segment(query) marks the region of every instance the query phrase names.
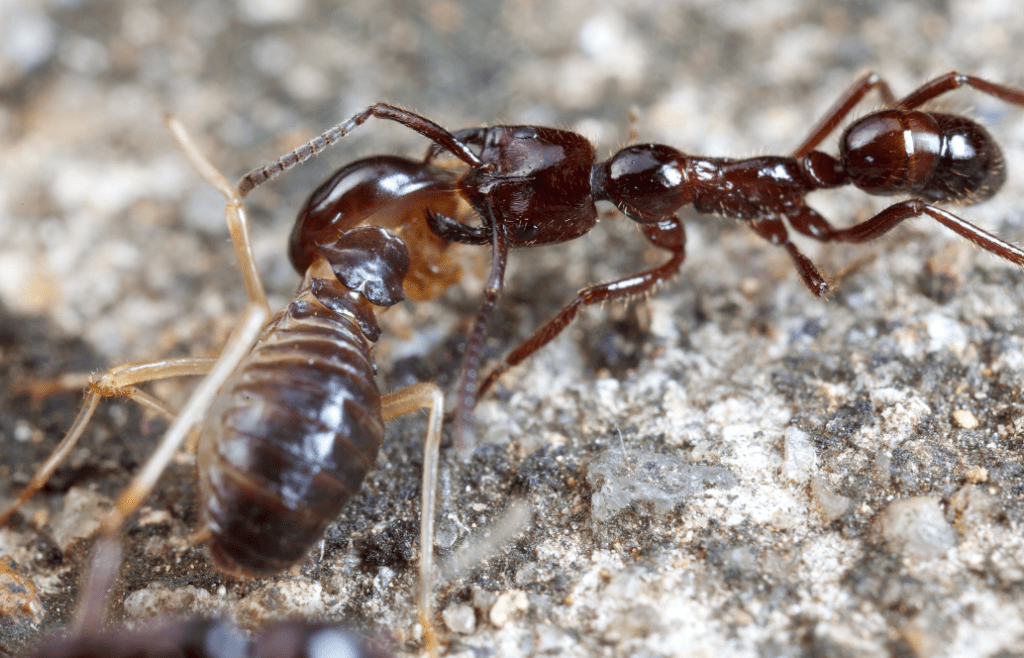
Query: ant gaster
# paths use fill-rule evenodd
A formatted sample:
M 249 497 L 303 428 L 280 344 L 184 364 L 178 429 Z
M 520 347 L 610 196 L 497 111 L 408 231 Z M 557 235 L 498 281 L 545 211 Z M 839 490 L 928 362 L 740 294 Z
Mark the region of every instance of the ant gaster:
M 789 238 L 787 227 L 819 241 L 859 243 L 876 239 L 906 219 L 927 215 L 978 246 L 1018 265 L 1024 264 L 1024 252 L 932 203 L 938 202 L 975 203 L 991 197 L 1005 181 L 1005 169 L 999 146 L 984 128 L 966 117 L 917 109 L 930 100 L 965 85 L 1014 105 L 1024 105 L 1024 92 L 953 71 L 928 82 L 897 102 L 887 83 L 874 73 L 865 75 L 841 96 L 792 155 L 733 159 L 691 156 L 663 144 L 638 144 L 624 148 L 604 162 L 596 161 L 593 147 L 581 134 L 535 126 L 497 126 L 449 132 L 421 116 L 384 103 L 373 105 L 295 151 L 245 176 L 238 185 L 242 194 L 340 139 L 372 116 L 397 122 L 425 135 L 433 143 L 422 163 L 396 158 L 368 158 L 345 167 L 314 192 L 298 220 L 291 247 L 292 260 L 300 271 L 316 248 L 317 236 L 346 227 L 373 213 L 422 215 L 436 237 L 448 242 L 492 246 L 492 269 L 481 306 L 467 341 L 458 391 L 454 430 L 457 448 L 464 453 L 472 446 L 472 413 L 476 402 L 502 374 L 553 339 L 574 319 L 580 307 L 645 294 L 677 273 L 684 259 L 685 229 L 675 213 L 688 204 L 698 212 L 742 219 L 760 236 L 787 251 L 805 285 L 815 296 L 826 297 L 833 291 L 827 279 Z M 587 233 L 597 221 L 596 201 L 609 201 L 637 224 L 649 242 L 670 254 L 667 263 L 612 282 L 585 288 L 565 308 L 506 356 L 503 363 L 480 380 L 481 350 L 489 316 L 501 291 L 509 249 L 568 241 Z M 805 202 L 809 191 L 852 185 L 872 195 L 906 195 L 910 197 L 849 228 L 837 229 Z M 854 121 L 840 137 L 838 158 L 816 149 L 870 90 L 878 88 L 887 108 Z M 430 163 L 444 150 L 468 166 L 460 177 Z M 461 199 L 473 212 L 455 218 L 449 210 Z

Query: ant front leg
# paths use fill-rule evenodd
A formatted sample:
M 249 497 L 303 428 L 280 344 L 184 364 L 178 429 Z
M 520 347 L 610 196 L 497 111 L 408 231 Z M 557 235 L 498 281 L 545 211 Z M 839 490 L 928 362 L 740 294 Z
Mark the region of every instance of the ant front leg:
M 878 88 L 882 96 L 883 101 L 886 106 L 892 106 L 895 102 L 895 98 L 887 82 L 873 71 L 864 75 L 847 90 L 825 114 L 814 127 L 807 138 L 793 153 L 793 157 L 798 158 L 804 157 L 813 150 L 827 137 L 864 97 L 869 92 L 873 89 Z
M 473 411 L 480 393 L 478 383 L 483 343 L 489 318 L 503 287 L 503 282 L 508 256 L 508 242 L 504 223 L 498 221 L 488 199 L 485 206 L 486 222 L 491 227 L 492 241 L 492 271 L 487 283 L 484 297 L 467 340 L 463 361 L 461 379 L 458 386 L 453 431 L 457 453 L 467 457 L 475 442 L 473 426 Z
M 491 231 L 485 226 L 471 226 L 451 217 L 428 209 L 426 213 L 427 223 L 433 233 L 450 242 L 473 245 L 485 245 L 491 242 Z
M 651 244 L 671 252 L 671 259 L 662 265 L 626 278 L 580 290 L 575 299 L 525 341 L 506 356 L 504 363 L 492 370 L 480 385 L 479 392 L 480 397 L 506 372 L 551 341 L 572 322 L 580 308 L 609 301 L 627 299 L 650 292 L 657 286 L 677 274 L 685 258 L 685 230 L 680 220 L 673 215 L 654 223 L 641 223 L 641 229 Z

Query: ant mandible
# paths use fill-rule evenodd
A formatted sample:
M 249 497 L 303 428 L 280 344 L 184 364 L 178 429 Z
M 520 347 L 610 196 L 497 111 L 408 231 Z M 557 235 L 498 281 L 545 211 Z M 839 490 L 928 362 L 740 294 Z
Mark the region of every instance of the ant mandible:
M 492 267 L 483 299 L 466 344 L 454 424 L 457 450 L 464 453 L 473 446 L 472 413 L 477 400 L 505 372 L 551 341 L 572 321 L 581 307 L 645 294 L 677 273 L 685 257 L 685 230 L 676 213 L 689 203 L 698 212 L 745 220 L 758 235 L 787 251 L 805 285 L 815 296 L 828 297 L 832 290 L 829 282 L 789 238 L 786 223 L 797 232 L 823 242 L 861 243 L 876 239 L 905 220 L 927 215 L 990 253 L 1024 266 L 1024 251 L 933 204 L 937 202 L 975 203 L 990 198 L 1005 181 L 1005 168 L 998 144 L 982 126 L 965 117 L 917 109 L 930 100 L 965 85 L 1014 105 L 1024 105 L 1024 91 L 953 71 L 931 80 L 898 101 L 885 81 L 873 72 L 863 76 L 839 98 L 792 155 L 733 159 L 690 156 L 668 146 L 648 143 L 629 146 L 600 163 L 587 139 L 573 132 L 537 126 L 494 126 L 449 132 L 424 117 L 388 104 L 377 103 L 294 151 L 244 177 L 237 186 L 243 196 L 259 184 L 319 152 L 373 116 L 406 125 L 434 142 L 422 162 L 393 158 L 369 158 L 345 167 L 314 192 L 298 220 L 290 254 L 300 272 L 305 256 L 317 250 L 311 236 L 343 228 L 374 214 L 418 214 L 444 243 L 492 245 Z M 488 319 L 502 289 L 508 249 L 569 241 L 587 233 L 597 221 L 596 201 L 609 201 L 637 224 L 650 243 L 670 253 L 668 262 L 628 277 L 582 289 L 566 307 L 506 356 L 504 362 L 480 380 L 481 350 Z M 872 195 L 911 195 L 852 227 L 837 229 L 805 202 L 808 192 L 850 184 Z M 840 137 L 838 158 L 815 149 L 872 89 L 878 89 L 887 108 L 854 121 Z M 458 178 L 431 162 L 444 150 L 469 167 Z M 455 200 L 467 203 L 473 212 L 463 219 L 449 214 Z M 403 184 L 392 186 L 395 175 Z

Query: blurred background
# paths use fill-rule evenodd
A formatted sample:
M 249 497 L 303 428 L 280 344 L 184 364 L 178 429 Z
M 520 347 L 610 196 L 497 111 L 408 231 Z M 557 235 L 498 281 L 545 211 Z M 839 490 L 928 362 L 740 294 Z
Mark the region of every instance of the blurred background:
M 1024 636 L 1024 606 L 1010 602 L 1024 580 L 1024 550 L 1012 531 L 1020 519 L 1022 274 L 922 220 L 869 248 L 806 245 L 806 250 L 845 290 L 828 305 L 807 296 L 784 253 L 729 222 L 683 212 L 690 242 L 682 275 L 643 303 L 588 312 L 566 336 L 506 379 L 480 409 L 482 450 L 468 466 L 446 456 L 441 554 L 489 523 L 512 496 L 535 505 L 535 528 L 469 576 L 438 586 L 439 606 L 454 612 L 450 651 L 470 655 L 953 655 L 964 646 L 1000 656 Z M 215 164 L 234 180 L 377 100 L 400 104 L 452 129 L 499 123 L 548 124 L 585 133 L 602 159 L 636 136 L 694 153 L 733 157 L 789 153 L 840 94 L 867 70 L 880 72 L 898 96 L 953 69 L 1007 84 L 1024 84 L 1024 17 L 1010 0 L 812 2 L 808 0 L 625 1 L 285 0 L 4 0 L 0 7 L 0 477 L 10 498 L 71 423 L 79 399 L 69 394 L 29 402 L 16 383 L 170 355 L 216 354 L 245 300 L 218 197 L 178 152 L 162 124 L 165 113 L 179 117 Z M 190 463 L 177 466 L 149 509 L 171 513 L 132 531 L 132 563 L 114 605 L 116 622 L 169 614 L 226 613 L 252 628 L 280 615 L 345 619 L 383 635 L 399 653 L 418 650 L 412 603 L 418 481 L 422 419 L 395 422 L 378 474 L 328 538 L 327 557 L 268 585 L 220 577 L 185 539 L 196 523 Z M 0 530 L 0 551 L 36 589 L 41 610 L 2 628 L 8 650 L 66 622 L 87 529 L 57 530 L 70 491 L 87 490 L 88 509 L 101 508 L 149 453 L 163 426 L 124 402 L 105 403 L 83 445 L 16 523 Z M 487 353 L 498 359 L 589 283 L 625 275 L 663 258 L 610 212 L 594 233 L 572 243 L 514 254 Z M 327 153 L 252 193 L 249 205 L 257 260 L 275 308 L 288 303 L 298 279 L 285 258 L 288 231 L 303 199 L 334 168 L 363 155 L 423 153 L 426 140 L 401 127 L 372 120 Z M 378 352 L 382 391 L 425 379 L 451 385 L 466 324 L 478 304 L 488 255 L 470 253 L 462 282 L 437 302 L 402 305 L 386 315 Z M 736 486 L 707 504 L 675 499 L 668 513 L 646 498 L 594 512 L 594 495 L 615 496 L 598 461 L 612 449 L 671 456 L 673 473 L 690 462 L 728 469 Z M 963 215 L 1015 243 L 1023 241 L 1024 109 L 960 90 L 937 103 L 984 123 L 1003 147 L 1010 174 L 1005 191 Z M 983 536 L 960 527 L 920 569 L 918 555 L 892 547 L 882 520 L 890 500 L 924 496 L 951 530 L 965 483 L 984 488 Z M 813 206 L 840 226 L 888 204 L 851 190 L 812 195 Z M 781 477 L 788 426 L 810 434 L 815 467 L 791 480 Z M 189 387 L 164 381 L 154 391 L 179 405 Z M 509 593 L 512 615 L 494 617 L 493 598 Z M 766 512 L 752 502 L 776 494 L 788 501 Z M 825 494 L 847 500 L 832 517 Z M 971 605 L 977 617 L 946 624 Z M 979 424 L 955 421 L 968 408 Z

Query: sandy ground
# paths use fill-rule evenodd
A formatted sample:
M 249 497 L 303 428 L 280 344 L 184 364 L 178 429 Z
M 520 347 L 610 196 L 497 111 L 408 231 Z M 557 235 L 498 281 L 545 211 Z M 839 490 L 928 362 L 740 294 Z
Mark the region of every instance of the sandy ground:
M 480 446 L 468 463 L 443 450 L 437 550 L 444 559 L 463 544 L 474 544 L 512 501 L 525 501 L 533 515 L 515 537 L 463 576 L 440 579 L 435 593 L 446 652 L 464 656 L 1015 656 L 1024 644 L 1024 410 L 1024 274 L 922 219 L 867 247 L 800 244 L 841 286 L 827 304 L 806 293 L 785 254 L 734 223 L 685 211 L 689 251 L 682 275 L 641 303 L 590 310 L 556 342 L 507 376 L 478 410 Z M 378 99 L 402 104 L 452 129 L 501 122 L 548 124 L 586 133 L 604 158 L 631 136 L 717 157 L 790 152 L 842 91 L 867 69 L 884 74 L 898 95 L 954 68 L 1008 84 L 1024 84 L 1024 19 L 1011 1 L 895 3 L 588 1 L 517 2 L 260 0 L 172 2 L 6 0 L 0 11 L 0 502 L 11 498 L 72 422 L 80 396 L 65 393 L 34 402 L 16 393 L 21 382 L 163 356 L 216 354 L 245 301 L 218 198 L 175 148 L 161 122 L 165 112 L 179 116 L 218 165 L 234 178 Z M 198 521 L 191 457 L 182 455 L 126 532 L 127 561 L 109 613 L 112 626 L 171 616 L 225 615 L 252 630 L 283 617 L 346 621 L 402 656 L 421 652 L 414 606 L 423 417 L 392 422 L 377 468 L 317 553 L 280 578 L 247 581 L 223 577 L 191 538 Z M 127 402 L 110 400 L 51 485 L 0 531 L 5 582 L 28 583 L 1 596 L 0 650 L 12 655 L 69 621 L 93 522 L 151 451 L 165 424 Z M 608 210 L 598 230 L 572 243 L 515 253 L 487 346 L 487 357 L 498 359 L 590 282 L 614 279 L 661 260 L 628 221 Z M 434 303 L 406 303 L 386 314 L 377 353 L 382 391 L 428 380 L 452 387 L 465 328 L 480 298 L 488 255 L 468 250 L 463 281 Z M 306 194 L 334 167 L 369 153 L 421 154 L 425 140 L 398 127 L 372 121 L 334 150 L 254 193 L 249 204 L 258 263 L 275 307 L 284 306 L 297 283 L 284 255 L 293 216 Z M 955 211 L 1015 243 L 1024 242 L 1024 110 L 961 90 L 940 103 L 984 123 L 1002 145 L 1009 170 L 1006 187 L 991 202 Z M 865 218 L 887 203 L 854 190 L 813 194 L 813 206 L 841 226 Z M 192 389 L 188 382 L 160 382 L 151 389 L 177 407 Z

